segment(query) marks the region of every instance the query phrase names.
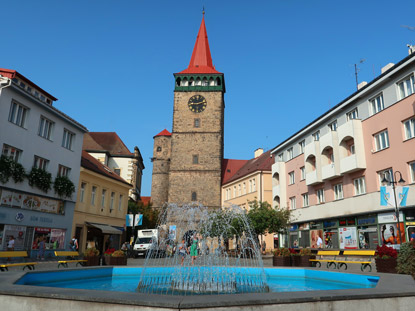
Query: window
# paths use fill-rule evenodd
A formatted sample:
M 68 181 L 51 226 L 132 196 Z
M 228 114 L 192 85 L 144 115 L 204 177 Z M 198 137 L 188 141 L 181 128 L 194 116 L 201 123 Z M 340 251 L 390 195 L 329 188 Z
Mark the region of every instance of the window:
M 22 150 L 16 148 L 6 144 L 3 144 L 3 146 L 2 155 L 3 155 L 12 159 L 17 162 L 18 162 L 21 156 L 22 152 Z
M 33 167 L 41 169 L 46 170 L 49 162 L 49 160 L 36 156 L 34 156 L 34 163 Z
M 318 189 L 317 192 L 317 200 L 319 204 L 324 203 L 325 201 L 324 193 L 324 189 Z
M 295 176 L 294 172 L 290 172 L 289 175 L 289 185 L 291 185 L 295 183 Z
M 358 111 L 356 107 L 355 109 L 354 109 L 351 111 L 347 113 L 347 120 L 350 121 L 348 120 L 358 119 Z
M 375 135 L 374 134 L 375 146 L 376 151 L 379 151 L 389 147 L 388 131 L 387 130 Z
M 249 192 L 252 192 L 252 180 L 249 180 Z
M 65 129 L 64 130 L 64 131 L 62 143 L 62 147 L 66 148 L 67 149 L 72 150 L 72 146 L 75 135 L 75 134 Z
M 414 183 L 415 181 L 415 162 L 410 162 L 412 163 L 409 163 L 410 174 L 412 183 Z
M 305 167 L 304 166 L 300 168 L 301 174 L 301 180 L 305 180 L 306 178 L 306 174 Z
M 239 184 L 238 187 L 238 195 L 241 196 L 241 184 Z
M 399 82 L 398 85 L 399 95 L 399 99 L 402 99 L 414 93 L 414 75 L 412 75 Z
M 110 203 L 110 214 L 113 210 L 114 204 L 115 194 L 114 192 L 111 192 Z
M 201 119 L 198 118 L 194 119 L 194 126 L 195 128 L 199 128 L 200 126 L 200 120 Z
M 405 139 L 409 139 L 415 137 L 415 117 L 408 120 L 404 121 Z
M 246 184 L 244 181 L 243 186 L 243 194 L 246 194 Z
M 348 150 L 350 154 L 350 155 L 354 155 L 355 153 L 355 147 L 354 143 L 352 144 L 350 144 Z
M 122 210 L 123 202 L 123 195 L 120 195 L 119 198 L 118 206 L 118 210 L 121 211 Z
M 300 155 L 301 154 L 305 153 L 304 152 L 305 146 L 305 140 L 302 140 L 299 144 Z
M 162 151 L 162 147 L 158 146 L 156 150 L 157 152 L 161 152 Z
M 114 171 L 114 173 L 118 175 L 119 177 L 120 175 L 121 169 L 119 168 L 115 168 Z
M 12 102 L 10 111 L 9 116 L 9 121 L 21 127 L 25 127 L 25 122 L 28 112 L 29 109 L 15 102 Z
M 384 109 L 383 94 L 381 94 L 370 100 L 372 112 L 372 114 L 375 114 L 383 110 Z
M 191 201 L 197 201 L 197 193 L 196 192 L 192 192 L 191 195 Z
M 68 177 L 71 169 L 65 166 L 59 164 L 58 169 L 58 176 L 64 176 Z
M 314 134 L 312 134 L 314 142 L 315 141 L 319 141 L 320 135 L 320 131 L 315 132 Z
M 283 161 L 283 153 L 280 153 L 278 156 L 278 161 L 281 162 Z
M 331 131 L 336 131 L 338 126 L 337 124 L 337 120 L 334 121 L 327 126 L 329 127 Z
M 234 186 L 233 191 L 233 198 L 237 197 L 236 196 L 236 186 Z
M 334 199 L 337 200 L 343 199 L 343 189 L 342 184 L 337 184 L 335 185 L 334 186 Z
M 80 202 L 84 203 L 82 202 L 84 202 L 84 197 L 85 193 L 86 183 L 82 182 L 81 184 L 80 191 Z
M 253 192 L 257 191 L 256 190 L 256 182 L 254 178 L 252 181 L 253 182 L 252 187 L 253 185 Z
M 101 201 L 101 211 L 103 211 L 105 206 L 106 190 L 104 189 L 102 190 Z
M 288 160 L 294 159 L 293 158 L 293 148 L 289 148 L 287 151 L 288 155 Z
M 46 139 L 51 140 L 51 134 L 53 126 L 54 123 L 51 121 L 41 116 L 40 121 L 38 135 Z
M 302 197 L 303 203 L 302 207 L 308 207 L 309 205 L 309 200 L 308 193 L 304 193 L 306 194 L 302 194 Z
M 199 160 L 198 155 L 193 155 L 193 161 L 192 159 L 193 164 L 198 164 L 199 162 Z
M 290 200 L 290 208 L 291 210 L 295 210 L 296 208 L 296 197 L 291 197 Z
M 365 193 L 366 192 L 365 187 L 365 182 L 364 177 L 363 177 L 353 180 L 354 184 L 355 195 L 360 195 Z
M 95 200 L 97 187 L 96 186 L 92 186 L 91 195 L 91 205 L 94 206 L 95 204 Z

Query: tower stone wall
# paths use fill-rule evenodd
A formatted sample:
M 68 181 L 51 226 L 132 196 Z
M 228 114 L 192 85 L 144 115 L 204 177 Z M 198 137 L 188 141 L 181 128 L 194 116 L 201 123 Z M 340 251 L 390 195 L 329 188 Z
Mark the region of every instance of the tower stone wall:
M 169 179 L 169 175 L 171 152 L 171 136 L 154 136 L 153 157 L 152 159 L 153 165 L 152 182 L 151 195 L 153 207 L 157 208 L 161 208 L 168 200 Z

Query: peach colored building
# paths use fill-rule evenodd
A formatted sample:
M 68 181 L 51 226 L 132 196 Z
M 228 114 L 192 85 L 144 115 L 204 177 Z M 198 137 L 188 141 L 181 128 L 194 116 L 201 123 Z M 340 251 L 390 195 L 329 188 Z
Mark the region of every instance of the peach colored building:
M 270 151 L 263 153 L 263 149 L 256 149 L 254 158 L 250 160 L 242 160 L 224 159 L 223 163 L 221 204 L 225 207 L 231 205 L 237 205 L 249 211 L 249 201 L 255 200 L 272 203 L 272 175 L 271 166 L 273 162 L 270 156 Z M 274 249 L 274 233 L 263 236 L 265 241 L 267 250 Z
M 292 209 L 292 225 L 283 245 L 292 246 L 296 243 L 303 247 L 316 247 L 317 234 L 322 238 L 324 247 L 337 249 L 376 248 L 377 245 L 390 244 L 397 248 L 400 228 L 402 240 L 415 236 L 415 90 L 414 83 L 415 55 L 414 52 L 396 64 L 389 64 L 382 68 L 382 73 L 369 83 L 361 83 L 357 91 L 271 150 L 275 162 L 272 166 L 272 181 L 273 205 Z M 405 206 L 399 206 L 399 227 L 397 222 L 396 203 L 392 200 L 388 206 L 381 205 L 380 188 L 384 177 L 391 182 L 395 179 L 395 187 L 403 185 L 408 188 Z M 401 188 L 394 191 L 399 195 Z M 402 178 L 405 182 L 397 183 Z

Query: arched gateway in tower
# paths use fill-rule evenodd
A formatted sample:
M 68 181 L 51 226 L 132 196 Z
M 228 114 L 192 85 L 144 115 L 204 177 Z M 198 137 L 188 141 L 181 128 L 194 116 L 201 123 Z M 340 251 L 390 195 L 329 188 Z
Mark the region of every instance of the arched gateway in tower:
M 199 31 L 188 68 L 174 75 L 175 81 L 172 134 L 166 130 L 154 136 L 152 188 L 152 198 L 153 206 L 157 208 L 162 207 L 165 202 L 182 204 L 192 202 L 199 202 L 210 208 L 219 208 L 221 204 L 221 177 L 224 142 L 224 101 L 225 85 L 223 73 L 218 72 L 213 65 L 203 16 Z

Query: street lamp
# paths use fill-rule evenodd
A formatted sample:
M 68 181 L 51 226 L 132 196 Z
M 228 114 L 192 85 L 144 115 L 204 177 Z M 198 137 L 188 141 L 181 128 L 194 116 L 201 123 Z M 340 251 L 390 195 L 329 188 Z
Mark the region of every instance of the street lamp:
M 386 178 L 386 174 L 384 174 L 384 176 L 382 180 L 382 184 L 392 184 L 394 196 L 395 206 L 395 210 L 397 222 L 399 238 L 399 244 L 401 244 L 401 240 L 402 238 L 400 222 L 399 217 L 399 209 L 396 196 L 396 191 L 395 184 L 400 183 L 400 184 L 404 184 L 405 182 L 400 171 L 395 171 L 394 173 L 389 176 L 393 180 L 389 180 Z M 397 172 L 399 175 L 399 181 L 396 181 L 396 176 Z

